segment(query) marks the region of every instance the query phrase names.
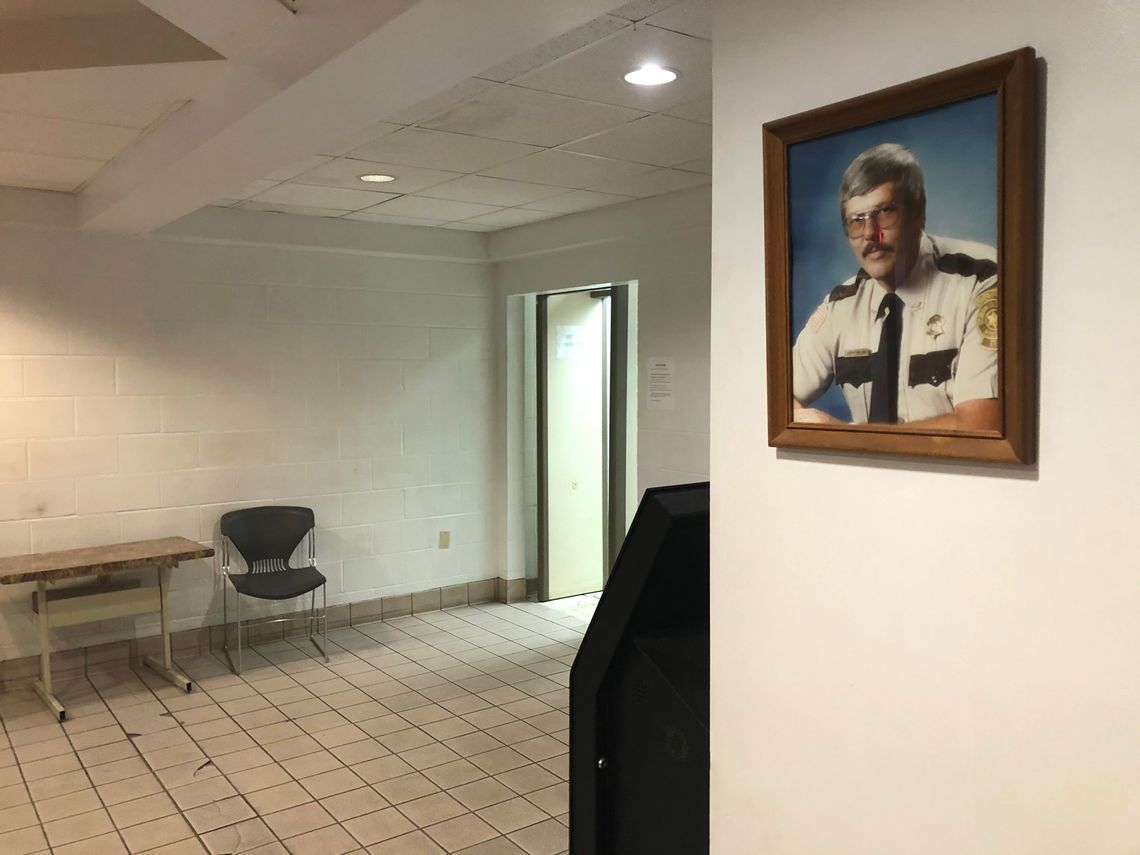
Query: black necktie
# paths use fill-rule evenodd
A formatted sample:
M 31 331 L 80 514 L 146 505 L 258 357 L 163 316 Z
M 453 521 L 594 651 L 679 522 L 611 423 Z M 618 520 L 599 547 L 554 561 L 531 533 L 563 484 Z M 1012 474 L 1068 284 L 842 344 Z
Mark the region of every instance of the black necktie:
M 869 423 L 897 423 L 898 413 L 898 389 L 899 355 L 902 330 L 902 301 L 895 293 L 888 293 L 881 302 L 877 317 L 883 318 L 878 349 L 872 360 L 872 384 Z

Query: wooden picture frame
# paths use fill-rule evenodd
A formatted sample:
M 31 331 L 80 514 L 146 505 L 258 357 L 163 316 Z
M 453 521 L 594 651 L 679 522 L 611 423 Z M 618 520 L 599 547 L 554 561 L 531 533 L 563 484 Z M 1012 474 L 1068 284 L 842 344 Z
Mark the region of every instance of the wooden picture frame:
M 1037 452 L 1038 112 L 1036 55 L 1026 48 L 763 125 L 769 444 L 776 447 L 882 453 L 1020 464 L 1034 464 Z M 926 189 L 911 221 L 906 203 L 881 205 L 872 191 L 849 193 L 849 201 L 840 202 L 838 174 L 855 174 L 851 152 L 869 152 L 866 143 L 906 144 L 920 163 Z M 883 276 L 899 280 L 898 324 L 893 351 L 878 338 L 874 287 L 895 293 L 863 269 L 888 254 L 896 260 Z M 985 265 L 955 264 L 948 259 L 983 255 L 983 251 L 951 254 L 941 248 L 967 245 L 933 235 L 938 222 L 969 232 L 990 229 L 995 240 L 964 236 L 995 255 Z M 875 384 L 867 367 L 876 365 L 881 377 L 897 376 L 899 382 L 885 420 L 870 422 L 884 407 L 870 399 Z M 901 218 L 920 231 L 913 254 L 897 250 L 880 220 Z M 836 412 L 846 405 L 846 420 L 794 398 L 795 380 L 803 396 L 830 394 Z M 918 260 L 933 258 L 937 267 L 965 280 L 922 278 Z M 985 428 L 967 418 L 963 403 L 986 410 Z M 955 301 L 954 314 L 925 316 L 942 299 Z M 842 277 L 816 282 L 838 268 L 840 255 L 846 260 Z M 932 361 L 946 360 L 928 379 L 921 374 Z M 924 412 L 934 405 L 953 408 L 945 417 Z M 957 342 L 956 346 L 929 353 L 923 349 Z M 839 352 L 861 335 L 863 346 Z M 812 418 L 837 419 L 842 423 L 810 423 Z M 859 243 L 880 243 L 860 255 Z M 833 391 L 817 391 L 825 379 Z M 894 192 L 901 183 L 879 184 Z

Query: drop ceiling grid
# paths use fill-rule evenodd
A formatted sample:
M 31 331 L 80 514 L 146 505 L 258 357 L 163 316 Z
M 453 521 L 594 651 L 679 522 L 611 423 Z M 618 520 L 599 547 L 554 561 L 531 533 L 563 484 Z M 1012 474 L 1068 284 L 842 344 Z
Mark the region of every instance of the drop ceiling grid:
M 708 0 L 636 0 L 612 13 L 377 123 L 323 153 L 276 171 L 214 204 L 283 213 L 488 231 L 708 183 L 711 166 L 711 47 L 707 39 Z M 681 69 L 680 87 L 667 91 L 640 94 L 620 80 L 619 70 L 655 56 L 666 56 L 665 64 Z M 366 187 L 357 177 L 369 173 L 394 174 L 397 181 Z M 506 69 L 514 76 L 498 80 Z
M 68 192 L 78 192 L 92 177 L 188 100 L 197 86 L 215 70 L 202 68 L 200 63 L 176 63 L 160 65 L 0 74 L 0 185 Z
M 0 107 L 0 185 L 73 192 L 79 189 L 104 166 L 141 136 L 141 130 L 116 125 L 3 111 Z

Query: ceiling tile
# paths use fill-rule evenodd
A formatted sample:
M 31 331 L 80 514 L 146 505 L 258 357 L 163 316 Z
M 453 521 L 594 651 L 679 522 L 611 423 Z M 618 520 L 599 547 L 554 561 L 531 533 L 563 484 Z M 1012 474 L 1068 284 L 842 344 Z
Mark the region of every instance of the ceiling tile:
M 253 201 L 265 204 L 279 204 L 353 211 L 370 207 L 386 200 L 394 198 L 397 194 L 288 183 L 284 183 L 257 195 Z
M 380 223 L 386 223 L 423 226 L 436 226 L 444 224 L 446 220 L 407 217 L 380 214 L 365 211 L 347 214 L 343 219 Z
M 269 180 L 260 179 L 254 181 L 242 188 L 230 194 L 228 198 L 241 200 L 250 198 L 266 191 L 276 186 L 280 182 Z
M 539 151 L 537 147 L 496 140 L 490 140 L 459 134 L 444 133 L 416 128 L 405 128 L 351 151 L 352 157 L 364 160 L 446 170 L 463 173 L 475 172 Z
M 466 222 L 452 222 L 439 227 L 447 229 L 480 232 L 490 232 L 498 230 L 499 227 L 489 225 Z
M 644 23 L 688 35 L 706 39 L 712 39 L 710 0 L 686 0 L 648 17 Z
M 402 110 L 384 117 L 384 121 L 404 125 L 411 125 L 439 114 L 467 100 L 493 85 L 491 81 L 469 78 L 454 87 Z
M 676 104 L 662 111 L 666 114 L 675 117 L 707 124 L 712 124 L 712 95 L 710 94 Z
M 136 0 L 6 0 L 0 7 L 0 22 L 7 23 L 35 20 L 47 20 L 72 17 L 83 15 L 103 15 L 128 13 L 137 9 Z
M 423 190 L 419 195 L 427 197 L 502 206 L 520 205 L 540 199 L 559 194 L 561 189 L 554 186 L 507 180 L 476 175 L 469 175 Z
M 511 227 L 553 218 L 559 215 L 554 213 L 518 208 L 508 208 L 500 211 L 468 219 L 464 222 L 503 228 Z
M 590 102 L 503 84 L 484 92 L 460 106 L 424 123 L 422 127 L 492 139 L 543 146 L 554 146 L 611 128 L 639 117 L 643 113 L 620 107 Z
M 482 174 L 494 177 L 574 188 L 585 188 L 606 180 L 610 180 L 647 171 L 653 167 L 643 164 L 575 153 L 563 150 L 548 150 L 486 170 Z
M 529 209 L 546 211 L 554 213 L 564 214 L 587 210 L 613 204 L 630 201 L 630 197 L 609 194 L 586 190 L 574 190 L 574 191 L 534 202 L 521 207 Z
M 652 27 L 631 28 L 537 70 L 516 78 L 513 85 L 650 112 L 659 112 L 673 105 L 711 94 L 711 44 L 707 41 Z M 625 73 L 645 63 L 652 63 L 677 70 L 680 76 L 671 83 L 656 87 L 636 86 L 623 80 Z
M 5 50 L 0 53 L 0 73 L 50 69 L 218 61 L 225 57 L 138 0 L 5 0 L 0 5 L 0 19 L 5 25 Z M 24 15 L 19 7 L 35 7 L 32 15 Z
M 108 161 L 140 135 L 137 129 L 36 116 L 0 113 L 0 149 L 56 157 Z
M 704 125 L 661 115 L 653 115 L 591 138 L 567 145 L 567 150 L 662 166 L 668 166 L 702 157 L 711 152 L 711 127 Z
M 266 203 L 248 200 L 240 203 L 236 207 L 242 209 L 274 213 L 331 218 L 339 218 L 351 212 L 341 209 L 332 209 L 320 207 L 277 203 Z
M 71 192 L 76 190 L 99 171 L 105 165 L 102 161 L 57 157 L 9 151 L 0 151 L 0 185 L 18 187 Z
M 106 67 L 9 74 L 0 75 L 0 111 L 143 129 L 149 127 L 175 106 L 188 100 L 206 79 L 219 71 L 223 63 L 175 63 L 158 65 Z
M 623 18 L 607 15 L 603 15 L 590 21 L 486 71 L 479 73 L 479 77 L 490 80 L 503 82 L 557 59 L 630 25 L 629 21 Z
M 286 181 L 328 162 L 333 158 L 318 155 L 303 159 L 276 170 L 264 176 L 265 179 L 273 181 Z
M 639 21 L 674 5 L 680 0 L 631 0 L 610 13 L 633 21 Z
M 384 122 L 376 122 L 365 127 L 354 133 L 335 142 L 322 147 L 318 153 L 329 156 L 341 156 L 347 154 L 351 151 L 400 130 L 403 126 L 392 123 Z
M 477 204 L 465 202 L 428 198 L 420 196 L 403 196 L 368 210 L 369 213 L 449 221 L 458 220 L 499 210 L 499 206 Z
M 659 169 L 654 171 L 608 183 L 599 185 L 592 189 L 602 192 L 634 197 L 647 197 L 709 183 L 710 177 L 704 174 L 670 169 Z
M 673 168 L 686 171 L 698 172 L 711 175 L 712 171 L 712 159 L 711 153 L 707 156 L 677 164 Z
M 410 193 L 460 177 L 462 173 L 426 169 L 348 158 L 338 158 L 296 177 L 294 183 L 319 185 L 352 189 L 366 189 L 372 187 L 376 190 L 396 194 Z M 360 180 L 359 175 L 370 174 L 389 174 L 395 177 L 394 181 L 370 185 Z

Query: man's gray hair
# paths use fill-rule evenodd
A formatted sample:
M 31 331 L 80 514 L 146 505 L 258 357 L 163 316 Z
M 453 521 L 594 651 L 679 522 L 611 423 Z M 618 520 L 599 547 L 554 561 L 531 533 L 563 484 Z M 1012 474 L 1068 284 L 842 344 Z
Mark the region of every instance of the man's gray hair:
M 921 212 L 925 201 L 924 179 L 922 171 L 913 153 L 903 145 L 895 143 L 884 143 L 871 148 L 858 155 L 844 172 L 839 190 L 840 215 L 842 219 L 844 203 L 852 197 L 865 195 L 877 186 L 894 181 L 902 195 L 901 201 L 913 215 Z

